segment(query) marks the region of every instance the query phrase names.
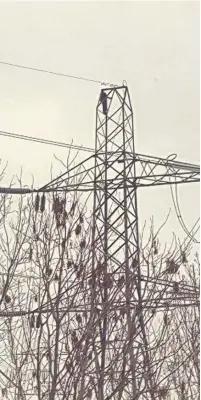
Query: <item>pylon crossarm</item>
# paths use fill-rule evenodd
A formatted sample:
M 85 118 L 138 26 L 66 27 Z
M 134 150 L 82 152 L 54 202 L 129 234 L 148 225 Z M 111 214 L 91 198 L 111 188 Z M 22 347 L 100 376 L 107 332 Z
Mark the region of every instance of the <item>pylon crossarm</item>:
M 136 177 L 136 186 L 139 187 L 160 186 L 176 184 L 193 183 L 199 182 L 200 181 L 199 174 L 193 173 L 185 173 L 176 172 L 169 174 L 170 173 L 163 174 L 165 175 L 160 174 L 156 175 L 152 174 L 144 175 L 140 177 Z
M 127 178 L 127 187 L 132 188 L 134 183 L 137 187 L 152 186 L 156 186 L 185 183 L 194 183 L 200 181 L 200 165 L 185 163 L 178 161 L 157 157 L 131 153 L 130 152 L 125 154 Z M 108 152 L 107 164 L 106 166 L 102 152 L 97 151 L 94 155 L 90 157 L 63 174 L 63 175 L 51 182 L 47 185 L 39 189 L 39 191 L 52 191 L 55 187 L 55 191 L 93 191 L 94 187 L 94 157 L 96 157 L 96 167 L 99 171 L 96 178 L 96 184 L 98 189 L 104 191 L 104 185 L 105 181 L 104 177 L 104 173 L 109 167 L 113 174 L 107 177 L 108 192 L 123 188 L 123 170 L 121 170 L 120 166 L 124 161 L 124 155 L 123 151 L 119 152 Z M 135 164 L 136 174 L 135 180 L 133 180 L 130 172 Z
M 154 186 L 174 184 L 184 183 L 199 182 L 200 178 L 200 169 L 199 165 L 196 165 L 168 159 L 168 158 L 165 159 L 154 157 L 137 155 L 135 158 L 136 166 L 136 182 L 137 186 L 141 187 L 146 186 Z
M 39 192 L 52 191 L 57 191 L 66 189 L 70 188 L 70 190 L 77 190 L 80 185 L 85 184 L 86 187 L 89 183 L 93 182 L 93 178 L 94 172 L 93 174 L 94 160 L 94 154 L 86 159 L 68 169 L 61 175 L 39 189 L 38 190 Z
M 130 152 L 116 151 L 108 151 L 107 164 L 105 166 L 104 153 L 97 149 L 93 155 L 69 169 L 61 175 L 39 189 L 4 187 L 0 187 L 0 193 L 21 194 L 27 194 L 37 192 L 75 192 L 92 192 L 94 189 L 94 159 L 96 159 L 96 168 L 100 170 L 96 178 L 96 184 L 98 189 L 104 191 L 104 182 L 105 184 L 104 172 L 108 167 L 112 172 L 112 176 L 107 176 L 108 191 L 112 192 L 123 187 L 123 171 L 120 167 L 124 162 L 124 157 L 126 161 L 127 188 L 132 188 L 133 186 L 142 187 L 156 186 L 186 183 L 194 183 L 200 181 L 200 166 L 195 164 L 185 163 L 167 158 L 163 158 Z M 134 165 L 136 170 L 136 176 L 134 181 L 132 172 Z

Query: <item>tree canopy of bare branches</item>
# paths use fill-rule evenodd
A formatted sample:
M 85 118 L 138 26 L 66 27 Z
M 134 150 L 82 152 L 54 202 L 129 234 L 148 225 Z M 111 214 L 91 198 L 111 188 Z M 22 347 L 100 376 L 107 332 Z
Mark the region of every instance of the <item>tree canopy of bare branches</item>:
M 133 260 L 129 273 L 129 305 L 125 298 L 125 272 L 123 268 L 107 274 L 102 263 L 92 266 L 91 261 L 91 219 L 86 217 L 85 207 L 80 200 L 63 193 L 59 195 L 55 193 L 35 197 L 22 195 L 17 201 L 7 194 L 0 196 L 0 377 L 1 397 L 10 400 L 46 399 L 51 400 L 82 400 L 86 399 L 109 400 L 173 399 L 178 400 L 197 399 L 199 392 L 199 260 L 197 255 L 191 263 L 187 248 L 182 250 L 175 238 L 169 248 L 162 248 L 159 240 L 160 232 L 154 233 L 154 226 L 151 227 L 148 241 L 144 243 L 143 234 L 140 243 L 140 257 L 141 281 L 139 287 L 136 260 Z M 108 295 L 106 304 L 103 298 L 103 290 L 106 286 Z M 135 295 L 135 288 L 140 289 L 140 302 Z M 105 336 L 104 323 L 108 324 Z

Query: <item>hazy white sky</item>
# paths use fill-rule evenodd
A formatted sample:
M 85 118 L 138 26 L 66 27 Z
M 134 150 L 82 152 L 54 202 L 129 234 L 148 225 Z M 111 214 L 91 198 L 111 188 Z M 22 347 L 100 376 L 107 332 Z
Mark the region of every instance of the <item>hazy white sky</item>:
M 123 80 L 127 80 L 135 115 L 135 130 L 136 152 L 165 156 L 171 153 L 178 153 L 178 160 L 199 163 L 199 2 L 164 1 L 102 2 L 78 2 L 28 2 L 0 3 L 0 60 L 40 68 L 121 84 Z M 49 139 L 82 144 L 90 147 L 94 146 L 95 123 L 95 111 L 100 89 L 100 85 L 18 69 L 0 65 L 0 130 L 4 130 Z M 67 154 L 67 150 L 0 137 L 0 157 L 9 162 L 8 177 L 17 172 L 23 167 L 25 183 L 29 184 L 33 173 L 37 185 L 45 183 L 49 178 L 50 165 L 53 160 L 53 153 L 64 160 Z M 146 193 L 141 199 L 141 206 L 144 219 L 157 212 L 158 224 L 172 205 L 168 189 L 149 189 L 149 204 Z M 192 225 L 199 213 L 198 184 L 180 188 L 181 208 L 188 226 Z M 171 230 L 178 226 L 173 215 Z M 5 178 L 4 185 L 9 182 Z

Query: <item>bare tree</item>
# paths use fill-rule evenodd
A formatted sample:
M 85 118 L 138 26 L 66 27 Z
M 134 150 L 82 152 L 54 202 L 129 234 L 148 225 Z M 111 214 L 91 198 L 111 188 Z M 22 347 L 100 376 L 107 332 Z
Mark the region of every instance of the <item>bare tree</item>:
M 92 227 L 91 218 L 87 218 L 86 207 L 76 195 L 72 196 L 64 192 L 58 194 L 56 190 L 53 194 L 32 196 L 20 196 L 17 208 L 11 196 L 4 194 L 0 200 L 0 278 L 1 304 L 0 314 L 2 323 L 0 328 L 1 352 L 0 384 L 3 398 L 16 400 L 39 399 L 59 400 L 70 399 L 78 400 L 91 399 L 105 400 L 138 399 L 195 399 L 199 390 L 199 355 L 198 346 L 199 334 L 198 287 L 199 271 L 198 256 L 193 267 L 187 260 L 190 249 L 185 246 L 181 248 L 175 236 L 169 248 L 163 247 L 159 243 L 160 231 L 155 232 L 153 223 L 146 241 L 143 230 L 140 245 L 140 266 L 134 258 L 129 271 L 129 285 L 127 285 L 124 267 L 105 272 L 104 265 L 100 262 L 93 266 L 91 260 L 91 233 Z M 107 291 L 107 300 L 102 295 L 105 287 Z

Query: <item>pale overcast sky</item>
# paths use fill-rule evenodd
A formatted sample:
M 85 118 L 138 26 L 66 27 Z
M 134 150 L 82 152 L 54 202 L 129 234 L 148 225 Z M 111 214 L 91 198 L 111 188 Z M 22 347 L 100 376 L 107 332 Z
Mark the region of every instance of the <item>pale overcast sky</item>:
M 135 117 L 135 139 L 137 152 L 165 157 L 171 153 L 177 153 L 179 160 L 199 163 L 199 2 L 164 1 L 104 2 L 78 2 L 34 2 L 0 3 L 0 60 L 40 68 L 121 84 L 123 80 L 127 81 L 132 101 Z M 95 122 L 95 111 L 100 89 L 99 85 L 0 65 L 0 130 L 2 130 L 67 142 L 90 147 L 94 146 Z M 67 150 L 6 138 L 0 136 L 0 158 L 9 162 L 8 177 L 17 172 L 23 167 L 25 183 L 30 185 L 32 173 L 37 185 L 45 184 L 49 179 L 50 164 L 53 160 L 53 153 L 64 160 L 67 154 Z M 169 189 L 149 189 L 149 198 L 146 193 L 141 197 L 142 221 L 155 213 L 158 226 L 172 205 Z M 199 185 L 185 185 L 179 191 L 182 212 L 188 227 L 192 226 L 199 214 Z M 169 229 L 181 233 L 173 211 Z M 4 181 L 5 186 L 10 181 L 6 177 Z

